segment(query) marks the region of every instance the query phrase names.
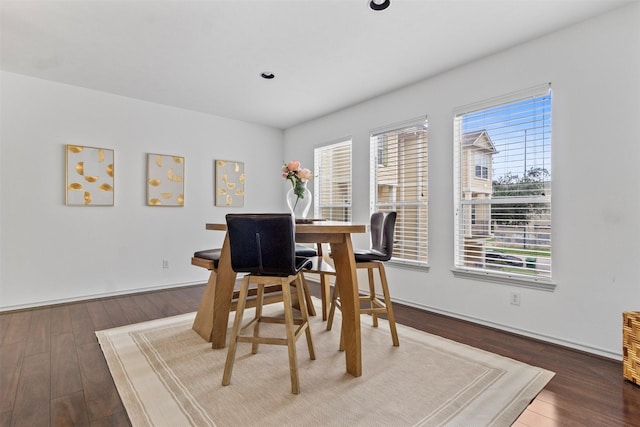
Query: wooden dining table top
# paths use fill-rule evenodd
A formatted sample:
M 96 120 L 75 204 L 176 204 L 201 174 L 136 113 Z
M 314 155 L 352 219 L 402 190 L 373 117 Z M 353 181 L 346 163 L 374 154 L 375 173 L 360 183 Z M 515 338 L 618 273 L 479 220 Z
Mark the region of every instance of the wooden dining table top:
M 365 224 L 337 221 L 316 220 L 312 222 L 308 222 L 296 223 L 295 228 L 296 234 L 323 233 L 366 233 L 367 225 Z M 206 229 L 208 230 L 227 231 L 227 223 L 206 223 Z

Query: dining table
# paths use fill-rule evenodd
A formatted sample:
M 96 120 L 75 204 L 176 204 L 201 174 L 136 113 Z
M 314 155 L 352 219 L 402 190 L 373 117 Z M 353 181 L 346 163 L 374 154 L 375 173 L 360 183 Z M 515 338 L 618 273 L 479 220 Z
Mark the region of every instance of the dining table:
M 351 236 L 352 233 L 366 233 L 367 225 L 347 222 L 331 221 L 304 221 L 295 225 L 295 243 L 329 243 L 336 274 L 336 284 L 340 294 L 346 371 L 353 376 L 358 377 L 362 375 L 362 357 L 360 323 L 360 313 L 356 267 Z M 225 233 L 217 268 L 211 270 L 211 276 L 203 294 L 192 328 L 216 350 L 226 347 L 226 337 L 230 312 L 232 307 L 233 292 L 237 276 L 232 267 L 229 241 L 226 223 L 206 223 L 205 230 L 221 231 Z

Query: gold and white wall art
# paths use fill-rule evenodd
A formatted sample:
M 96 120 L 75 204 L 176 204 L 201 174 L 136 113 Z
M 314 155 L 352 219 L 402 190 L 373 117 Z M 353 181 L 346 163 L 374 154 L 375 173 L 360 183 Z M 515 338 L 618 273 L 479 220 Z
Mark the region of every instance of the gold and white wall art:
M 66 145 L 66 195 L 65 202 L 67 206 L 114 206 L 114 150 L 110 149 L 73 145 Z
M 243 207 L 245 194 L 245 170 L 244 163 L 238 161 L 215 160 L 215 206 L 238 207 Z
M 168 155 L 155 154 L 147 153 L 147 206 L 184 206 L 184 181 L 185 161 L 184 157 Z

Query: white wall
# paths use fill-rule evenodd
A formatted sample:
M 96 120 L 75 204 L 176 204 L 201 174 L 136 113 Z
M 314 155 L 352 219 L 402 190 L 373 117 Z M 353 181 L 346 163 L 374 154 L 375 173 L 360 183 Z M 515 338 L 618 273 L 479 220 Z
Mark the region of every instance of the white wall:
M 429 118 L 429 249 L 430 270 L 420 271 L 389 267 L 388 272 L 392 294 L 396 300 L 611 357 L 621 358 L 621 315 L 623 311 L 640 309 L 640 99 L 640 4 L 635 4 L 456 69 L 378 98 L 285 131 L 285 157 L 298 157 L 307 165 L 313 164 L 312 149 L 345 136 L 353 137 L 353 221 L 367 221 L 369 216 L 369 129 L 424 115 Z M 453 263 L 453 108 L 552 81 L 553 97 L 553 277 L 558 287 L 552 292 L 453 277 Z M 515 289 L 521 293 L 521 306 L 509 305 L 509 292 Z
M 283 211 L 285 185 L 280 176 L 283 154 L 281 130 L 202 114 L 10 73 L 1 72 L 0 219 L 1 223 L 0 310 L 162 287 L 207 282 L 208 271 L 189 265 L 193 251 L 221 245 L 222 233 L 205 230 L 205 222 L 223 221 L 230 209 L 213 206 L 214 159 L 244 161 L 247 174 L 245 207 L 234 211 Z M 115 207 L 65 207 L 65 143 L 115 149 Z M 145 205 L 146 183 L 146 152 L 185 156 L 185 207 L 149 207 Z M 169 269 L 162 269 L 162 259 L 169 260 Z

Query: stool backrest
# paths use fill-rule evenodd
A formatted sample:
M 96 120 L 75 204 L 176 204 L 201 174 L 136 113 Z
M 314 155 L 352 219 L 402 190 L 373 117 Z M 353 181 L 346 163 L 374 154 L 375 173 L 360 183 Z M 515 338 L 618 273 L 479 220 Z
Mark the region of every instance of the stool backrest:
M 394 242 L 395 227 L 397 216 L 397 212 L 394 211 L 386 213 L 383 228 L 383 250 L 387 255 L 388 259 L 392 258 Z
M 371 230 L 372 232 L 372 250 L 376 251 L 385 255 L 384 261 L 391 259 L 393 251 L 393 244 L 395 229 L 395 225 L 398 212 L 392 211 L 387 213 L 379 212 L 375 212 L 372 216 Z M 374 215 L 381 214 L 375 218 L 376 226 L 380 229 L 377 230 L 375 235 L 379 236 L 377 241 L 374 239 Z
M 291 214 L 226 214 L 226 220 L 230 245 L 232 269 L 236 272 L 267 275 L 285 276 L 297 273 L 295 251 L 295 238 L 294 223 Z
M 376 211 L 371 214 L 370 223 L 371 249 L 380 250 L 382 245 L 384 214 L 382 211 Z

